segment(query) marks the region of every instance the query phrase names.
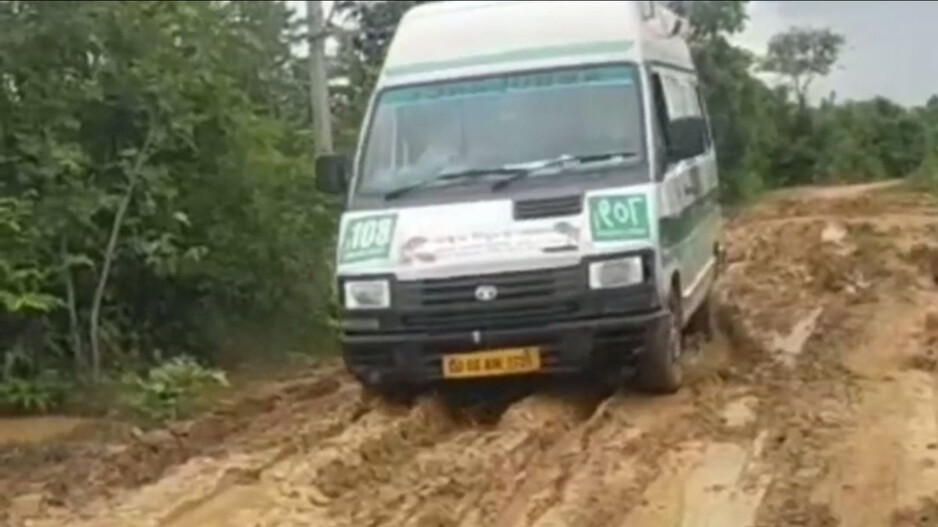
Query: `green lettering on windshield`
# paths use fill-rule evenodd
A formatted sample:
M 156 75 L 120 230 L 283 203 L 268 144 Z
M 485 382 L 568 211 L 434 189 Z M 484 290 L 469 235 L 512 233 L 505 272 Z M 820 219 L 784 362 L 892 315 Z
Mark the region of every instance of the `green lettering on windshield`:
M 435 86 L 396 88 L 383 94 L 381 98 L 381 105 L 398 106 L 429 103 L 486 96 L 577 87 L 634 86 L 633 67 L 620 65 L 587 68 L 580 70 L 569 70 L 554 72 L 542 72 L 528 73 L 478 80 L 463 80 L 443 86 Z
M 383 259 L 388 257 L 391 247 L 397 218 L 397 214 L 384 214 L 352 219 L 348 222 L 340 247 L 340 263 L 346 264 L 378 259 Z
M 649 239 L 651 235 L 647 200 L 645 194 L 625 194 L 623 195 L 614 195 L 598 196 L 589 198 L 589 208 L 591 235 L 593 240 L 599 242 L 638 240 Z

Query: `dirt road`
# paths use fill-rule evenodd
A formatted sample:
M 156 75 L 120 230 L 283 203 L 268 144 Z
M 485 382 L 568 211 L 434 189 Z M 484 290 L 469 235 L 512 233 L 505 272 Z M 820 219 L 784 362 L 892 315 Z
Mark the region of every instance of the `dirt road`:
M 367 397 L 335 364 L 316 370 L 310 377 L 250 395 L 226 411 L 123 441 L 78 440 L 39 450 L 33 445 L 0 457 L 0 503 L 12 525 L 208 527 L 239 526 L 587 527 L 834 526 L 938 526 L 938 403 L 935 372 L 938 367 L 938 205 L 927 198 L 891 187 L 784 194 L 743 212 L 727 225 L 728 266 L 719 286 L 719 316 L 726 337 L 698 345 L 691 358 L 691 384 L 676 396 L 653 398 L 626 391 L 609 395 L 580 387 L 536 390 L 460 412 L 428 395 L 408 406 L 395 406 Z

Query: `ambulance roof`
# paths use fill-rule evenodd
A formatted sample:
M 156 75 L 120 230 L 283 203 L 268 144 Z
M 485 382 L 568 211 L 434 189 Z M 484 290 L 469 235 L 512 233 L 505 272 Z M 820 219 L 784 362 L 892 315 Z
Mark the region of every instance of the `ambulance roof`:
M 378 87 L 433 81 L 514 71 L 620 61 L 664 63 L 686 69 L 693 69 L 690 53 L 681 32 L 673 34 L 675 27 L 687 28 L 686 24 L 657 2 L 613 1 L 461 1 L 457 2 L 433 2 L 416 7 L 405 14 L 390 45 Z

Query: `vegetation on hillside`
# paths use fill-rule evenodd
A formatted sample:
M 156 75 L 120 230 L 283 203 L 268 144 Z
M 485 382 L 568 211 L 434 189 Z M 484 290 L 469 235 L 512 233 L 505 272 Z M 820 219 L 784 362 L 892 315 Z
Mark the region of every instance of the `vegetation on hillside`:
M 187 351 L 206 358 L 231 334 L 270 324 L 299 338 L 321 325 L 321 309 L 329 281 L 324 267 L 335 216 L 325 199 L 314 191 L 308 112 L 301 68 L 292 48 L 297 35 L 284 2 L 80 2 L 0 1 L 0 341 L 2 385 L 39 378 L 44 371 L 58 371 L 60 376 L 92 381 Z
M 238 343 L 272 342 L 253 351 L 261 356 L 292 345 L 311 350 L 326 330 L 331 278 L 330 253 L 337 214 L 334 202 L 314 191 L 307 66 L 296 52 L 305 30 L 284 1 L 62 2 L 0 0 L 0 400 L 0 406 L 42 411 L 59 402 L 73 385 L 132 376 L 146 395 L 167 403 L 159 411 L 176 412 L 178 389 L 153 385 L 149 367 L 185 353 L 210 363 L 217 351 Z M 767 57 L 758 57 L 730 43 L 747 22 L 743 1 L 681 2 L 693 25 L 692 43 L 716 137 L 726 202 L 743 201 L 768 188 L 794 184 L 867 180 L 910 175 L 938 189 L 938 96 L 920 108 L 906 108 L 884 99 L 840 103 L 833 93 L 818 105 L 807 104 L 807 87 L 834 66 L 844 39 L 828 30 L 797 28 L 772 39 Z M 342 1 L 336 2 L 337 15 L 347 26 L 331 74 L 350 81 L 332 92 L 338 148 L 352 149 L 366 104 L 397 21 L 416 1 Z M 757 71 L 776 73 L 780 82 L 772 87 L 755 77 Z

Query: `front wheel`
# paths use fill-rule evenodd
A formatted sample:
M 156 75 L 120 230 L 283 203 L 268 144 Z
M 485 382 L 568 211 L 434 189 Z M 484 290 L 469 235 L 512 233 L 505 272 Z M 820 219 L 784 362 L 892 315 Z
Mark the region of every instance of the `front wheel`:
M 713 292 L 709 291 L 694 314 L 690 318 L 688 325 L 688 330 L 692 333 L 701 335 L 708 341 L 713 340 L 717 334 L 717 324 L 715 316 Z
M 641 353 L 638 360 L 637 379 L 639 385 L 643 390 L 651 393 L 668 394 L 677 392 L 683 383 L 684 372 L 681 359 L 683 351 L 682 324 L 682 304 L 679 291 L 671 290 L 668 301 L 668 315 L 663 327 L 659 327 L 654 342 Z
M 378 400 L 393 405 L 407 405 L 411 404 L 419 391 L 416 386 L 404 383 L 374 382 L 364 382 L 360 380 L 363 390 L 363 396 L 365 400 Z

